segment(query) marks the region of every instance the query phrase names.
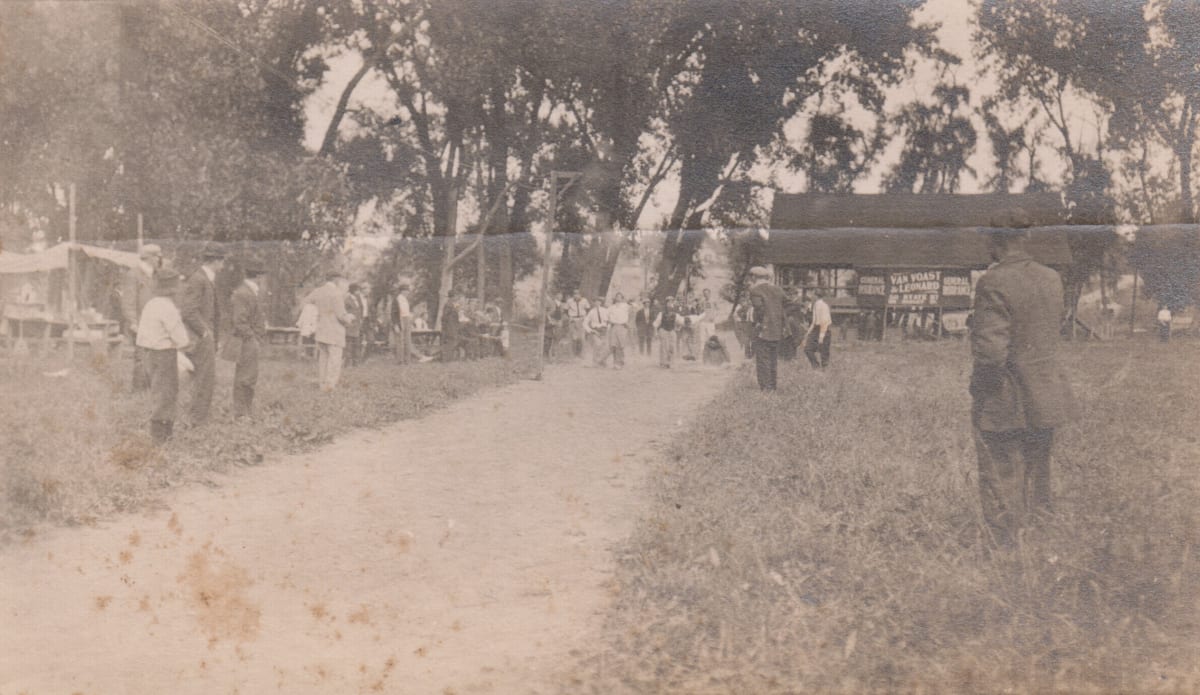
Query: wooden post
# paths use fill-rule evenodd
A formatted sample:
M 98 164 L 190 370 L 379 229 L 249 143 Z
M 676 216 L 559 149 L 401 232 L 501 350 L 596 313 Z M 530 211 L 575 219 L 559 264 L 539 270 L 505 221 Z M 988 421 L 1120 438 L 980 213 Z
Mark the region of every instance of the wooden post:
M 545 235 L 546 239 L 543 257 L 542 270 L 538 303 L 537 309 L 539 330 L 536 348 L 538 356 L 536 380 L 541 380 L 543 376 L 545 351 L 546 317 L 546 296 L 548 285 L 549 268 L 556 224 L 558 172 L 552 171 L 550 178 L 549 213 Z
M 138 212 L 137 219 L 137 251 L 140 256 L 144 243 L 143 214 Z
M 477 294 L 481 310 L 484 308 L 484 304 L 486 300 L 485 286 L 486 278 L 486 265 L 485 242 L 486 238 L 481 231 L 477 253 Z
M 440 331 L 445 308 L 453 283 L 453 261 L 455 257 L 456 232 L 457 224 L 458 189 L 457 184 L 452 184 L 448 192 L 449 198 L 448 233 L 444 238 L 446 246 L 443 266 L 440 280 L 438 309 L 434 327 Z
M 888 308 L 885 303 L 882 319 L 880 338 L 880 342 L 886 342 L 888 319 Z M 886 296 L 885 301 L 886 303 Z
M 76 187 L 72 182 L 69 186 L 69 243 L 67 255 L 67 267 L 70 298 L 68 305 L 67 350 L 68 360 L 73 361 L 74 357 L 74 347 L 73 332 L 75 328 L 78 301 L 74 262 L 76 238 Z
M 1135 323 L 1136 302 L 1138 283 L 1138 273 L 1136 268 L 1134 272 L 1133 284 L 1130 303 L 1130 324 L 1129 326 L 1131 335 L 1134 331 Z
M 938 310 L 938 337 L 940 340 L 943 336 L 943 307 L 939 305 Z

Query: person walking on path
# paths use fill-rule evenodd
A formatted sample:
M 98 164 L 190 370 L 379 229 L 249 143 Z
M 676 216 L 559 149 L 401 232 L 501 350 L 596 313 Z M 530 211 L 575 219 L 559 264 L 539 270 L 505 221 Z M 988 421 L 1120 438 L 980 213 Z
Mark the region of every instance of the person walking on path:
M 317 322 L 315 336 L 318 352 L 318 380 L 321 391 L 330 392 L 336 387 L 340 379 L 343 353 L 346 343 L 346 326 L 352 322 L 352 318 L 345 308 L 345 297 L 346 279 L 342 273 L 336 271 L 329 274 L 326 283 L 312 291 L 305 300 L 305 304 L 312 303 L 317 309 Z
M 131 390 L 136 393 L 150 389 L 150 371 L 146 349 L 137 346 L 137 332 L 140 322 L 141 312 L 154 295 L 155 273 L 162 265 L 162 250 L 157 244 L 146 244 L 140 250 L 138 267 L 127 274 L 121 294 L 121 311 L 126 324 L 126 331 L 134 345 L 132 381 Z
M 364 334 L 363 326 L 364 316 L 364 307 L 358 294 L 360 286 L 356 283 L 351 283 L 345 297 L 345 309 L 352 319 L 346 326 L 346 344 L 345 353 L 346 363 L 352 366 L 357 366 L 360 361 L 359 356 Z
M 609 324 L 609 311 L 605 304 L 604 297 L 599 297 L 588 311 L 584 323 L 584 329 L 592 354 L 593 366 L 599 367 L 606 366 L 610 350 L 608 334 Z
M 1035 262 L 1026 250 L 1023 218 L 1018 215 L 1016 227 L 989 231 L 988 249 L 996 263 L 977 282 L 970 338 L 973 366 L 969 388 L 972 399 L 972 419 L 978 462 L 981 505 L 984 518 L 999 543 L 1009 545 L 1034 513 L 1052 511 L 1050 460 L 1055 428 L 1074 418 L 1077 406 L 1057 357 L 1064 289 L 1058 272 Z
M 676 344 L 676 331 L 681 321 L 679 314 L 676 310 L 674 298 L 668 297 L 665 304 L 655 317 L 653 324 L 658 334 L 659 346 L 659 366 L 665 368 L 670 368 L 673 360 Z
M 140 315 L 137 330 L 137 346 L 143 350 L 149 371 L 153 407 L 150 417 L 150 431 L 153 441 L 158 444 L 165 442 L 173 433 L 178 393 L 178 351 L 188 346 L 189 334 L 173 298 L 179 285 L 180 275 L 172 269 L 158 268 L 154 275 L 154 297 L 148 300 Z
M 637 333 L 639 355 L 647 356 L 651 354 L 654 331 L 653 323 L 655 314 L 655 306 L 648 297 L 642 294 L 637 305 L 634 319 Z
M 1159 309 L 1156 318 L 1158 326 L 1159 337 L 1161 342 L 1168 342 L 1170 338 L 1173 316 L 1168 306 L 1162 305 Z
M 217 299 L 216 278 L 223 266 L 224 254 L 218 249 L 210 248 L 203 251 L 201 265 L 184 284 L 180 309 L 183 321 L 189 332 L 189 356 L 194 366 L 188 422 L 191 426 L 201 426 L 208 420 L 215 387 L 216 352 L 219 346 L 219 303 Z
M 629 323 L 631 310 L 630 305 L 626 302 L 622 293 L 618 292 L 614 297 L 613 305 L 608 308 L 609 324 L 609 344 L 616 370 L 623 368 L 625 361 L 625 352 L 631 341 Z
M 786 338 L 783 309 L 784 295 L 782 289 L 770 282 L 770 272 L 764 267 L 756 266 L 749 271 L 754 283 L 750 291 L 750 300 L 754 311 L 753 350 L 755 357 L 757 382 L 762 391 L 772 391 L 776 390 L 778 353 L 780 341 Z
M 832 318 L 830 308 L 824 297 L 824 291 L 818 288 L 812 310 L 812 317 L 810 325 L 805 336 L 805 344 L 804 353 L 813 368 L 824 368 L 828 366 L 830 359 L 830 351 Z
M 580 290 L 576 289 L 566 303 L 566 310 L 569 323 L 569 334 L 575 357 L 580 357 L 582 353 L 585 334 L 584 321 L 591 307 L 588 301 L 581 296 Z
M 231 338 L 227 339 L 222 356 L 236 363 L 233 387 L 233 409 L 235 418 L 251 415 L 259 369 L 259 358 L 261 346 L 266 337 L 266 320 L 261 301 L 261 281 L 266 272 L 264 268 L 252 263 L 244 268 L 245 279 L 233 292 L 231 298 Z

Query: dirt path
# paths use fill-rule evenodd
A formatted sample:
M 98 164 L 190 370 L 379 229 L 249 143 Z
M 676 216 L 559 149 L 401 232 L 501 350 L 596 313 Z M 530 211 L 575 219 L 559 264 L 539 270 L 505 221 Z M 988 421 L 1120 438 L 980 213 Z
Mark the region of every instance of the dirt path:
M 554 367 L 544 383 L 524 382 L 465 401 L 422 420 L 354 434 L 318 452 L 235 472 L 214 488 L 191 488 L 170 495 L 161 511 L 117 519 L 100 528 L 56 529 L 0 551 L 0 695 L 155 693 L 547 693 L 549 677 L 570 663 L 569 653 L 593 632 L 610 594 L 611 546 L 630 532 L 658 446 L 720 388 L 729 372 L 691 368 L 664 370 L 641 363 L 623 371 Z

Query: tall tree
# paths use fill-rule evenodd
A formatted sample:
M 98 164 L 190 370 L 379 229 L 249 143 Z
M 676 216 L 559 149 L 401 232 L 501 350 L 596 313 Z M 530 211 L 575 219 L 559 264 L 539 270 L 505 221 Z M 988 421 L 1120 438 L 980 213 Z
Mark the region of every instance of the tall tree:
M 975 147 L 977 134 L 968 114 L 969 90 L 964 86 L 940 84 L 933 89 L 933 103 L 921 101 L 905 106 L 897 116 L 895 125 L 904 142 L 899 161 L 884 181 L 884 188 L 890 192 L 933 193 L 952 193 L 958 190 L 962 173 L 973 171 L 967 162 Z
M 683 280 L 704 236 L 684 231 L 703 227 L 706 214 L 730 181 L 745 177 L 758 152 L 780 135 L 783 125 L 830 79 L 846 78 L 862 103 L 876 109 L 882 101 L 882 88 L 903 73 L 905 52 L 918 44 L 933 45 L 931 28 L 911 25 L 915 3 L 852 3 L 832 0 L 806 3 L 776 2 L 752 3 L 696 2 L 676 19 L 676 35 L 686 37 L 689 70 L 669 94 L 663 119 L 680 161 L 679 197 L 670 215 L 655 294 L 661 296 L 673 294 Z M 838 68 L 830 70 L 836 56 Z

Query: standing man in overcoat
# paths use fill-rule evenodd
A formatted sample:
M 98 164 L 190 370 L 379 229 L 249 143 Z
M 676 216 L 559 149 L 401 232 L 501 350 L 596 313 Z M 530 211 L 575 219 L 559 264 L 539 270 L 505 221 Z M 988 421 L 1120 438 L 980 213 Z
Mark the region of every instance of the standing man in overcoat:
M 763 267 L 757 266 L 749 271 L 754 283 L 749 293 L 754 315 L 752 342 L 756 365 L 756 377 L 761 390 L 772 391 L 776 390 L 778 356 L 780 341 L 786 337 L 784 312 L 783 307 L 785 297 L 782 289 L 770 281 L 770 271 Z
M 183 321 L 188 330 L 190 343 L 189 356 L 194 366 L 189 413 L 189 423 L 193 426 L 201 426 L 208 419 L 215 386 L 216 351 L 219 344 L 218 336 L 219 314 L 216 285 L 216 278 L 223 266 L 224 254 L 218 249 L 211 247 L 202 252 L 201 265 L 184 284 L 180 309 Z
M 1019 212 L 1006 228 L 987 230 L 989 252 L 995 263 L 977 282 L 970 339 L 973 361 L 970 390 L 973 400 L 972 417 L 978 462 L 981 503 L 984 518 L 1000 544 L 1010 544 L 1035 513 L 1051 512 L 1050 458 L 1055 429 L 1074 417 L 1078 408 L 1057 356 L 1063 307 L 1063 286 L 1059 273 L 1034 261 L 1025 248 L 1028 224 Z
M 260 284 L 266 272 L 263 267 L 255 264 L 247 264 L 244 270 L 245 279 L 233 292 L 231 298 L 231 314 L 232 334 L 228 354 L 235 362 L 233 393 L 234 417 L 251 416 L 259 368 L 260 348 L 266 337 L 266 321 L 261 298 L 262 289 Z

